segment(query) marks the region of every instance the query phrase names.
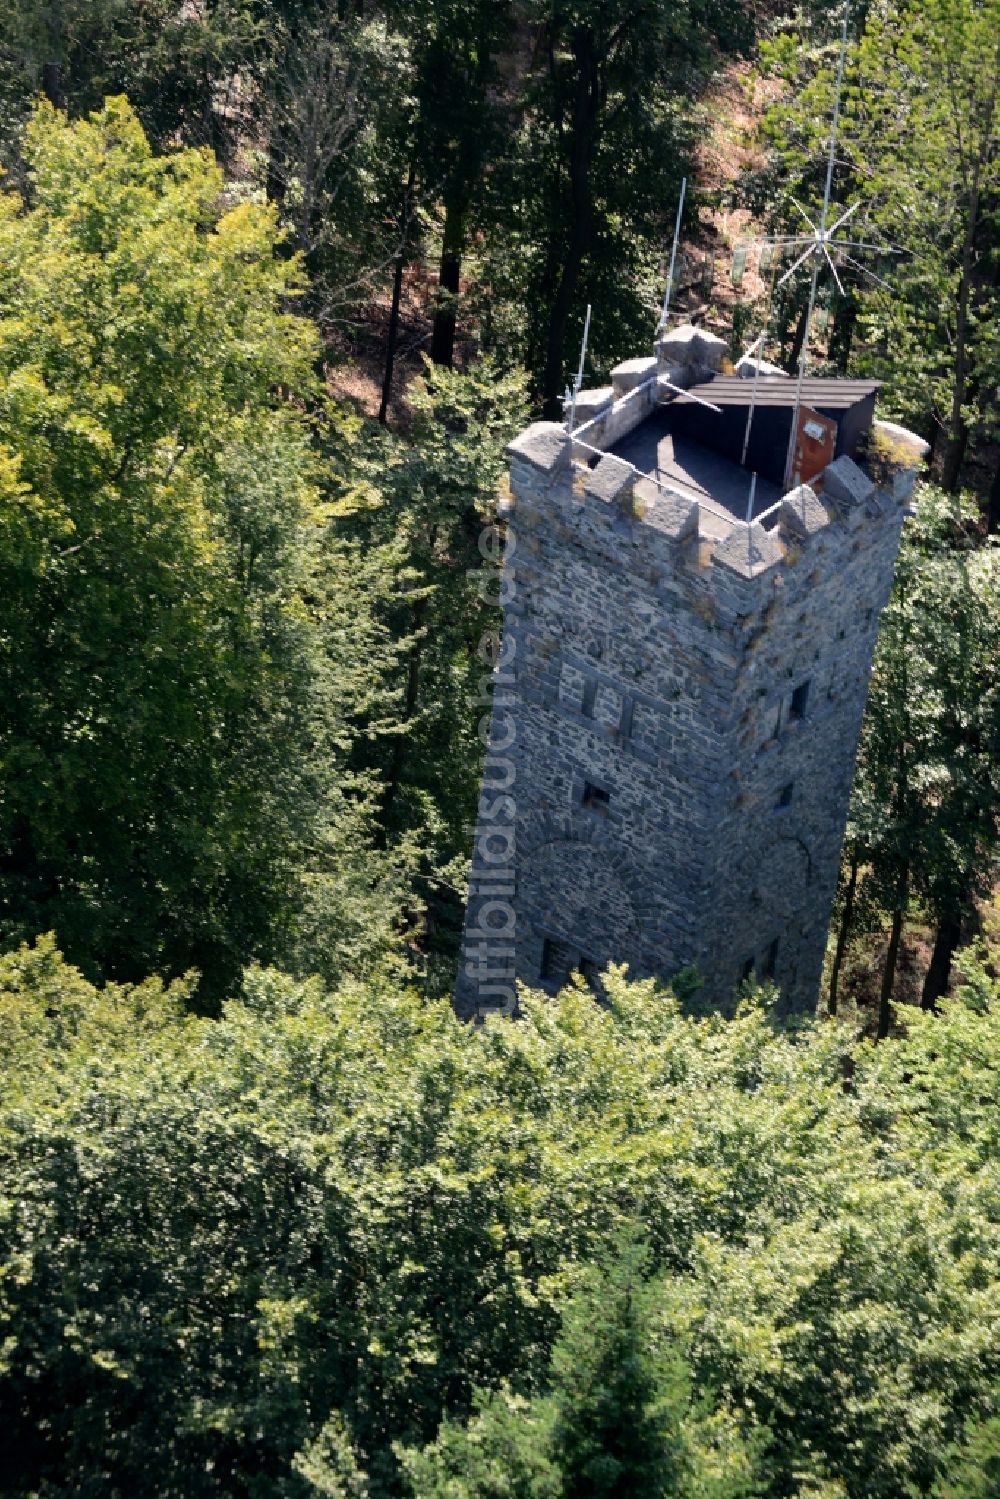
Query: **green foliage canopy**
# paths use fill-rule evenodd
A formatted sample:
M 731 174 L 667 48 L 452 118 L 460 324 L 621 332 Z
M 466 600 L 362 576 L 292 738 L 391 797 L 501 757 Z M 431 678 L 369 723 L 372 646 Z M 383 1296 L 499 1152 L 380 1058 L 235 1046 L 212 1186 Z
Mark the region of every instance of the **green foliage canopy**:
M 912 891 L 950 947 L 942 954 L 944 987 L 951 955 L 973 898 L 988 893 L 992 857 L 997 847 L 1000 792 L 995 770 L 1000 748 L 1000 552 L 993 542 L 981 543 L 970 503 L 927 484 L 916 490 L 917 511 L 904 528 L 893 593 L 881 619 L 852 799 L 847 845 L 863 868 L 860 899 L 901 916 Z
M 845 1494 L 857 1499 L 930 1492 L 969 1416 L 989 1417 L 1000 1368 L 993 1321 L 1000 1271 L 997 1187 L 998 990 L 983 968 L 940 1016 L 916 1015 L 904 1041 L 875 1048 L 828 1023 L 783 1036 L 752 1006 L 732 1021 L 684 1018 L 668 994 L 610 975 L 606 1012 L 581 990 L 525 1000 L 525 1020 L 473 1029 L 394 986 L 349 982 L 335 991 L 256 970 L 219 1022 L 184 1016 L 182 988 L 94 989 L 44 944 L 5 959 L 0 984 L 0 1167 L 6 1188 L 0 1207 L 0 1441 L 8 1491 L 22 1495 L 52 1486 L 143 1492 L 199 1494 L 337 1492 L 402 1493 L 397 1445 L 433 1447 L 442 1418 L 462 1421 L 480 1389 L 480 1442 L 516 1447 L 532 1472 L 570 1471 L 573 1421 L 615 1399 L 699 1453 L 705 1495 L 746 1493 L 753 1473 L 769 1495 Z M 606 1351 L 632 1346 L 638 1383 L 596 1378 Z M 628 1225 L 642 1225 L 648 1273 L 614 1260 Z

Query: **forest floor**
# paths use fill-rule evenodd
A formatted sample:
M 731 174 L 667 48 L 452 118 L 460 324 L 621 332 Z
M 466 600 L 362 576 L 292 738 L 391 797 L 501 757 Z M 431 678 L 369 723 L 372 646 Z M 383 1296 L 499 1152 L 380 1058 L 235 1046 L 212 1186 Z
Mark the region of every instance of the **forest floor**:
M 854 1012 L 864 1019 L 866 1031 L 874 1036 L 877 1022 L 882 974 L 888 942 L 888 932 L 860 933 L 850 944 L 845 959 L 840 988 L 840 1012 Z M 912 918 L 905 923 L 899 952 L 893 995 L 896 1028 L 905 1027 L 907 1006 L 920 1007 L 924 977 L 930 962 L 934 937 L 933 929 L 925 922 Z M 963 946 L 971 946 L 984 939 L 994 947 L 1000 937 L 1000 885 L 999 881 L 990 896 L 978 903 L 975 916 L 963 932 Z M 821 992 L 821 1004 L 825 1006 L 830 975 L 827 970 Z M 952 986 L 961 975 L 957 965 L 952 974 Z
M 708 125 L 696 154 L 695 180 L 691 187 L 698 205 L 696 227 L 686 235 L 681 248 L 686 260 L 678 307 L 689 317 L 702 321 L 715 334 L 737 342 L 766 306 L 768 285 L 760 270 L 760 254 L 755 242 L 763 232 L 748 208 L 738 205 L 738 183 L 748 175 L 763 168 L 766 158 L 757 140 L 760 117 L 778 93 L 775 83 L 760 78 L 749 63 L 732 63 L 720 74 L 702 104 Z M 735 269 L 737 251 L 747 250 L 742 269 Z
M 379 411 L 384 378 L 390 314 L 389 293 L 369 304 L 361 321 L 359 330 L 351 340 L 330 340 L 327 386 L 331 396 L 350 405 L 363 415 L 374 419 Z M 423 356 L 429 350 L 432 327 L 431 307 L 434 289 L 434 279 L 426 262 L 420 258 L 408 265 L 404 273 L 397 344 L 388 412 L 390 425 L 405 425 L 405 395 L 410 382 L 423 370 Z

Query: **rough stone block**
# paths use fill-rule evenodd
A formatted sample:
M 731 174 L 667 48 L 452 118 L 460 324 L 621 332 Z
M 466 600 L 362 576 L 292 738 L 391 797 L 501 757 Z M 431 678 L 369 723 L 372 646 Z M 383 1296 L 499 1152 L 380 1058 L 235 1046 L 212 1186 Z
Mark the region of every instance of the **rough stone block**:
M 615 367 L 611 372 L 613 391 L 618 398 L 637 388 L 657 373 L 657 360 L 652 357 L 641 357 L 624 361 Z
M 683 367 L 699 361 L 697 346 L 699 330 L 691 324 L 681 324 L 664 332 L 656 345 L 657 353 L 661 364 L 670 363 Z
M 898 469 L 893 474 L 891 484 L 891 493 L 894 500 L 899 503 L 905 503 L 911 499 L 915 485 L 917 476 L 916 469 Z
M 657 491 L 654 485 L 649 484 L 641 492 L 641 499 L 645 507 L 643 517 L 644 523 L 676 541 L 683 541 L 697 534 L 699 525 L 700 509 L 698 502 L 676 493 Z
M 859 510 L 868 504 L 875 492 L 875 484 L 849 456 L 843 454 L 826 468 L 823 475 L 824 493 L 839 506 L 848 510 Z
M 734 372 L 742 378 L 751 379 L 756 374 L 763 376 L 779 376 L 785 378 L 790 378 L 782 368 L 761 358 L 744 356 L 735 365 Z
M 507 451 L 514 457 L 521 458 L 551 476 L 569 466 L 571 446 L 567 431 L 559 424 L 543 421 L 534 423 L 509 444 Z
M 873 424 L 874 432 L 894 446 L 904 450 L 916 467 L 926 458 L 930 451 L 930 444 L 918 435 L 899 424 L 883 420 L 876 420 Z
M 593 470 L 589 471 L 584 481 L 584 486 L 588 493 L 608 504 L 617 503 L 630 510 L 632 494 L 637 477 L 633 468 L 621 459 L 608 455 L 601 459 Z
M 693 367 L 672 363 L 661 363 L 659 369 L 658 394 L 661 400 L 672 400 L 675 393 L 670 387 L 672 386 L 687 389 L 695 383 L 696 373 Z
M 720 370 L 723 358 L 727 355 L 729 346 L 726 341 L 707 331 L 687 323 L 670 330 L 657 343 L 657 352 L 661 370 L 668 366 L 696 369 L 701 373 L 711 374 Z
M 612 385 L 596 389 L 581 391 L 576 399 L 575 416 L 577 428 L 591 421 L 608 410 L 614 398 L 614 391 Z
M 696 344 L 698 355 L 698 362 L 716 372 L 720 370 L 724 358 L 728 355 L 729 345 L 726 340 L 703 329 L 698 329 Z
M 807 539 L 828 524 L 829 516 L 824 506 L 810 486 L 801 485 L 783 497 L 778 513 L 778 521 L 782 531 L 798 539 Z
M 780 562 L 783 552 L 780 542 L 775 534 L 767 531 L 756 521 L 750 526 L 737 521 L 727 537 L 716 546 L 713 555 L 713 561 L 741 577 L 753 579 Z

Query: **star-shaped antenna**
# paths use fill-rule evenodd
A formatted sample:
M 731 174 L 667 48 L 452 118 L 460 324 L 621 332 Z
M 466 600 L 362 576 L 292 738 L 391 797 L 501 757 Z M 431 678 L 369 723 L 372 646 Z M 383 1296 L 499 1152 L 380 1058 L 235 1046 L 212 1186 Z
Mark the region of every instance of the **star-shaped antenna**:
M 838 233 L 861 207 L 861 199 L 848 207 L 833 223 L 829 223 L 833 179 L 848 39 L 850 0 L 845 0 L 835 91 L 835 95 L 823 199 L 817 222 L 795 198 L 791 201 L 810 229 L 808 234 L 771 237 L 762 242 L 772 244 L 786 252 L 802 251 L 777 282 L 775 287 L 783 287 L 807 261 L 813 263 L 804 335 L 799 357 L 796 392 L 784 474 L 784 485 L 787 490 L 793 482 L 797 434 L 812 323 L 820 271 L 829 268 L 839 292 L 844 295 L 844 287 L 838 269 L 838 262 L 848 264 L 879 285 L 888 288 L 887 284 L 848 252 L 900 253 L 894 248 L 889 248 L 861 239 L 851 239 Z

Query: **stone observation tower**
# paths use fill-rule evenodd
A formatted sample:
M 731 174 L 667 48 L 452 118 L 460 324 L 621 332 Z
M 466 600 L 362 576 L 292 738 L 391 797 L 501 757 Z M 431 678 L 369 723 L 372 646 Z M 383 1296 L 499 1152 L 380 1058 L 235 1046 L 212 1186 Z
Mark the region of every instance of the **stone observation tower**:
M 609 962 L 626 963 L 633 977 L 670 975 L 696 964 L 708 1002 L 725 1010 L 750 972 L 776 980 L 785 1010 L 810 1009 L 816 1001 L 879 614 L 889 596 L 903 515 L 926 444 L 902 429 L 874 421 L 875 383 L 819 378 L 795 380 L 752 360 L 723 375 L 724 341 L 687 325 L 667 332 L 653 357 L 629 360 L 613 370 L 611 388 L 579 394 L 573 434 L 558 424 L 537 422 L 512 443 L 503 622 L 456 1005 L 466 1016 L 515 1006 L 514 978 L 555 992 L 575 970 L 594 980 Z M 863 466 L 873 426 L 893 447 L 879 487 Z M 795 486 L 782 492 L 789 450 Z

